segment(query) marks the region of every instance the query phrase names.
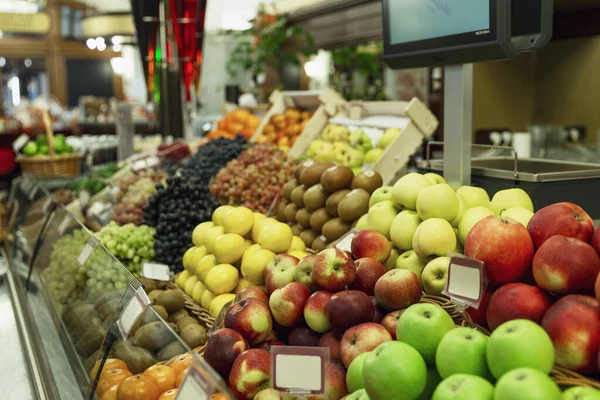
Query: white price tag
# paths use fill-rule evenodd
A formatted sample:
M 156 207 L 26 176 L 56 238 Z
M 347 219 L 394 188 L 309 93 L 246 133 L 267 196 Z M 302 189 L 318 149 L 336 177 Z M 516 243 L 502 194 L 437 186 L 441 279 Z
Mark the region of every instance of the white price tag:
M 145 278 L 150 279 L 164 281 L 170 281 L 170 270 L 168 266 L 164 264 L 154 263 L 144 263 L 142 266 L 141 276 Z
M 329 357 L 329 348 L 325 347 L 272 346 L 271 350 L 273 370 L 273 386 L 276 390 L 285 391 L 298 395 L 319 394 L 324 392 L 325 382 L 324 366 Z
M 123 311 L 118 320 L 118 325 L 124 339 L 127 338 L 133 326 L 141 315 L 150 304 L 150 300 L 145 292 L 143 287 L 139 287 L 135 292 L 133 296 Z
M 22 134 L 13 142 L 12 147 L 15 152 L 20 152 L 21 150 L 27 143 L 30 139 L 28 135 L 24 134 Z
M 93 236 L 88 240 L 88 242 L 82 250 L 80 254 L 77 259 L 77 264 L 81 267 L 85 264 L 91 255 L 96 246 L 98 242 L 98 241 L 97 237 Z
M 200 375 L 194 367 L 191 367 L 188 371 L 177 393 L 176 400 L 207 400 L 209 396 L 207 388 Z
M 442 294 L 447 295 L 454 302 L 460 305 L 464 305 L 478 308 L 487 285 L 487 277 L 485 271 L 485 264 L 481 261 L 466 257 L 451 257 L 449 261 L 448 278 L 447 284 Z
M 103 212 L 106 207 L 107 206 L 103 203 L 99 202 L 95 202 L 89 207 L 88 212 L 87 212 L 89 216 L 96 216 L 100 215 Z
M 338 240 L 338 241 L 335 245 L 336 248 L 343 251 L 351 252 L 351 244 L 353 239 L 356 235 L 359 232 L 355 229 L 352 229 L 352 230 Z
M 365 172 L 365 171 L 368 172 L 364 175 L 368 175 L 366 176 L 370 177 L 374 175 L 373 168 L 375 164 L 373 163 L 369 164 L 364 164 L 362 167 L 362 171 Z M 367 174 L 370 172 L 372 174 Z

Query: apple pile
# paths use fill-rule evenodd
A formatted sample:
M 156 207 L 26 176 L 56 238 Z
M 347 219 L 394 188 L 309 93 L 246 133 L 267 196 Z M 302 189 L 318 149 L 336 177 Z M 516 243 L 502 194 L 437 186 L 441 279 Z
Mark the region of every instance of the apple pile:
M 295 171 L 295 178 L 288 181 L 283 188 L 283 199 L 278 203 L 276 212 L 278 220 L 290 224 L 294 234 L 302 238 L 306 246 L 318 251 L 322 250 L 329 244 L 337 240 L 349 231 L 357 220 L 368 211 L 370 194 L 382 185 L 382 178 L 380 174 L 372 170 L 366 170 L 355 175 L 349 167 L 307 160 L 299 165 Z
M 402 131 L 396 128 L 390 128 L 384 131 L 379 128 L 366 127 L 362 128 L 354 127 L 348 127 L 340 125 L 330 124 L 325 127 L 319 140 L 313 140 L 309 146 L 307 152 L 307 156 L 317 161 L 326 163 L 331 162 L 349 167 L 357 174 L 363 170 L 363 166 L 377 162 L 386 149 Z
M 465 246 L 465 255 L 484 261 L 490 284 L 479 310 L 467 309 L 476 324 L 487 325 L 495 333 L 507 320 L 526 319 L 541 325 L 549 335 L 554 346 L 557 365 L 584 374 L 593 374 L 599 372 L 600 354 L 600 237 L 600 231 L 594 232 L 593 222 L 587 213 L 575 204 L 563 202 L 550 205 L 536 212 L 525 227 L 511 218 L 504 216 L 489 216 L 475 224 L 466 237 Z
M 297 236 L 293 236 L 290 226 L 244 207 L 235 207 L 227 205 L 218 207 L 212 215 L 212 220 L 200 224 L 192 231 L 192 241 L 194 245 L 185 252 L 182 259 L 184 271 L 176 276 L 176 284 L 196 302 L 216 317 L 224 306 L 235 298 L 235 294 L 244 288 L 254 285 L 263 285 L 266 266 L 278 253 L 290 253 L 285 255 L 297 261 L 306 255 L 304 242 Z

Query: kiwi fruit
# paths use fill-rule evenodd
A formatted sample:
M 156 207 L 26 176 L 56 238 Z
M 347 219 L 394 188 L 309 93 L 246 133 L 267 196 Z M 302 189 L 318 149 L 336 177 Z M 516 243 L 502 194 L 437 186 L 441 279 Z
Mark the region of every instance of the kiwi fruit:
M 291 179 L 284 184 L 283 189 L 283 195 L 285 200 L 290 201 L 291 201 L 291 194 L 294 188 L 295 189 L 299 185 L 298 181 L 295 179 Z
M 304 170 L 314 165 L 315 161 L 309 159 L 303 162 L 297 166 L 294 173 L 295 177 L 298 182 L 301 182 L 301 175 Z
M 199 324 L 199 323 L 195 318 L 190 316 L 186 316 L 186 317 L 180 319 L 176 324 L 177 328 L 180 332 L 187 326 L 191 324 Z
M 296 225 L 292 225 L 292 227 L 291 227 L 293 235 L 298 236 L 299 236 L 301 232 L 305 229 L 304 227 L 298 224 L 294 224 Z
M 323 236 L 325 236 L 328 241 L 334 241 L 338 239 L 346 233 L 351 229 L 351 224 L 343 221 L 340 217 L 329 220 L 323 226 L 322 230 Z
M 99 296 L 94 303 L 96 309 L 100 308 L 102 305 L 111 300 L 116 299 L 121 299 L 121 298 L 123 294 L 121 291 L 110 291 L 112 292 L 105 293 Z M 147 293 L 151 290 L 146 290 Z M 140 282 L 141 280 L 143 278 L 140 278 Z
M 97 330 L 102 329 L 103 325 L 101 319 L 94 315 L 90 315 L 87 317 L 82 319 L 79 324 L 73 326 L 71 331 L 72 335 L 76 340 L 84 336 L 88 329 L 93 328 Z
M 83 358 L 87 357 L 100 348 L 105 337 L 107 332 L 103 329 L 98 329 L 94 328 L 92 329 L 88 329 L 84 335 L 80 339 L 75 342 L 75 348 L 78 354 Z
M 123 344 L 115 348 L 114 357 L 119 359 L 125 362 L 129 370 L 134 374 L 142 373 L 148 368 L 157 362 L 149 351 L 144 348 L 127 344 Z
M 314 230 L 310 229 L 307 229 L 303 231 L 298 235 L 303 241 L 307 247 L 311 247 L 311 245 L 315 239 L 318 235 Z
M 291 203 L 289 203 L 287 199 L 282 199 L 282 200 L 278 202 L 276 210 L 276 217 L 278 221 L 282 222 L 286 222 L 285 211 L 286 206 Z
M 310 187 L 305 193 L 303 198 L 304 206 L 308 211 L 313 211 L 325 206 L 327 198 L 327 194 L 322 185 L 319 183 Z
M 168 327 L 161 321 L 154 321 L 156 322 L 151 322 L 140 327 L 136 332 L 132 341 L 137 345 L 151 351 L 155 351 L 164 346 L 172 339 L 172 334 Z
M 345 195 L 339 203 L 337 213 L 343 222 L 352 222 L 368 212 L 370 195 L 367 191 L 361 188 L 351 190 L 346 196 Z
M 169 317 L 169 315 L 164 307 L 163 307 L 159 305 L 152 306 L 156 312 L 163 320 L 168 321 Z
M 307 187 L 310 187 L 314 185 L 319 183 L 322 175 L 324 171 L 328 168 L 333 165 L 328 163 L 320 164 L 322 163 L 317 163 L 305 169 L 304 169 L 301 175 L 300 182 Z
M 67 326 L 71 326 L 83 318 L 83 316 L 90 314 L 95 314 L 96 310 L 93 304 L 84 303 L 70 310 L 66 313 L 63 313 L 63 319 L 67 325 Z
M 300 207 L 297 207 L 295 203 L 289 203 L 285 208 L 284 212 L 285 220 L 286 221 L 292 223 L 296 223 L 296 214 L 299 208 Z
M 154 280 L 142 277 L 138 278 L 138 280 L 143 284 L 145 292 L 146 291 L 147 292 L 158 289 L 158 287 L 156 281 Z
M 105 303 L 99 308 L 97 310 L 99 318 L 103 319 L 104 321 L 107 317 L 112 316 L 113 316 L 119 305 L 121 301 L 120 299 L 116 298 L 115 298 Z
M 310 227 L 316 232 L 320 233 L 322 229 L 324 224 L 332 218 L 328 213 L 325 208 L 321 208 L 313 212 L 310 219 Z
M 329 192 L 333 192 L 349 187 L 354 177 L 354 174 L 351 168 L 341 165 L 337 165 L 326 169 L 321 178 L 321 183 L 325 189 Z
M 188 310 L 182 309 L 178 311 L 169 315 L 168 320 L 169 322 L 173 322 L 176 323 L 181 319 L 184 317 L 189 316 Z
M 320 251 L 324 250 L 327 246 L 327 244 L 326 239 L 322 236 L 320 236 L 315 238 L 310 247 L 311 248 L 316 251 Z
M 347 189 L 343 189 L 333 193 L 327 198 L 325 207 L 330 216 L 337 217 L 338 215 L 337 211 L 339 202 L 351 191 Z
M 360 188 L 365 190 L 369 195 L 373 193 L 376 189 L 381 187 L 383 184 L 383 180 L 381 175 L 377 172 L 373 170 L 367 170 L 360 173 L 353 178 L 351 185 L 352 189 Z
M 167 290 L 160 294 L 157 299 L 156 303 L 164 308 L 168 313 L 172 313 L 177 311 L 185 307 L 185 299 L 182 293 L 178 290 Z
M 188 325 L 180 331 L 180 335 L 181 339 L 192 349 L 204 345 L 207 341 L 207 333 L 206 329 L 202 326 L 198 324 L 194 324 L 192 325 Z
M 163 361 L 168 360 L 174 357 L 183 353 L 187 352 L 184 345 L 177 340 L 171 342 L 165 346 L 157 353 L 159 360 Z
M 311 225 L 309 223 L 311 215 L 311 212 L 305 208 L 301 208 L 303 209 L 298 210 L 295 216 L 295 221 L 301 226 L 305 228 L 307 228 Z
M 306 190 L 306 188 L 304 185 L 300 185 L 293 190 L 291 196 L 291 200 L 297 207 L 297 209 L 303 208 L 304 204 L 303 201 L 303 197 Z
M 153 305 L 156 304 L 156 301 L 159 295 L 160 296 L 164 291 L 162 290 L 160 290 L 156 289 L 158 290 L 153 290 L 148 293 L 148 297 Z

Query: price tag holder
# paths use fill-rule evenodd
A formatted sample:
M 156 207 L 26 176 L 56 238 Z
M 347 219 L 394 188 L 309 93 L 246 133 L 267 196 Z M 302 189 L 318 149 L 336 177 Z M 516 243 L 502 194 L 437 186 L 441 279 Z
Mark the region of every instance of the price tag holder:
M 64 234 L 66 230 L 70 227 L 72 222 L 74 222 L 68 214 L 65 214 L 63 219 L 57 229 L 60 235 Z
M 214 390 L 210 389 L 208 384 L 203 380 L 201 375 L 195 367 L 191 367 L 185 377 L 177 393 L 176 400 L 208 400 Z
M 31 190 L 29 191 L 28 196 L 29 200 L 33 200 L 38 192 L 38 186 L 34 184 Z
M 359 231 L 355 229 L 352 229 L 338 240 L 335 244 L 334 247 L 340 250 L 344 251 L 351 252 L 351 244 L 353 239 Z
M 42 207 L 42 211 L 45 213 L 48 213 L 51 209 L 54 203 L 54 199 L 52 196 L 48 196 L 44 203 Z
M 118 319 L 117 324 L 124 340 L 128 337 L 132 328 L 142 314 L 150 304 L 150 300 L 145 292 L 143 287 L 139 287 L 135 292 Z
M 168 266 L 164 264 L 156 263 L 145 263 L 142 265 L 141 276 L 148 279 L 163 281 L 170 281 L 170 270 Z
M 481 261 L 472 258 L 461 256 L 451 256 L 448 272 L 448 281 L 442 293 L 450 298 L 454 303 L 465 308 L 468 307 L 478 308 L 481 303 L 488 281 L 485 268 L 485 264 Z
M 329 358 L 329 348 L 325 347 L 274 346 L 271 349 L 271 359 L 273 383 L 273 388 L 280 391 L 288 392 L 293 395 L 300 395 L 320 394 L 324 393 L 325 385 L 325 364 Z
M 13 142 L 12 146 L 13 150 L 18 154 L 27 143 L 30 139 L 28 135 L 24 134 L 22 134 Z
M 96 236 L 92 236 L 88 241 L 89 242 L 85 245 L 77 259 L 77 263 L 81 268 L 85 264 L 91 255 L 93 251 L 97 245 L 99 241 L 99 240 Z

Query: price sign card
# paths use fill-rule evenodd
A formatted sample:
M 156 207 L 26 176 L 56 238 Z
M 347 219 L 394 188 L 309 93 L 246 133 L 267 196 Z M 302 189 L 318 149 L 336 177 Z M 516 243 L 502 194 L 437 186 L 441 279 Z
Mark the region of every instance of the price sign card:
M 177 393 L 176 400 L 208 400 L 214 390 L 211 390 L 209 386 L 202 377 L 196 367 L 191 367 L 185 377 Z
M 13 142 L 12 147 L 15 152 L 19 153 L 29 140 L 29 136 L 25 134 L 22 134 Z
M 135 292 L 123 311 L 117 322 L 120 331 L 124 339 L 127 338 L 133 326 L 141 315 L 150 304 L 150 300 L 145 292 L 143 287 L 139 287 Z
M 450 258 L 450 263 L 448 271 L 448 281 L 446 286 L 442 293 L 447 296 L 456 303 L 476 308 L 478 308 L 480 304 L 487 285 L 487 278 L 485 269 L 485 265 L 482 261 L 462 256 L 454 256 Z
M 329 348 L 325 347 L 274 346 L 271 349 L 271 359 L 273 383 L 273 388 L 277 390 L 289 392 L 293 395 L 297 395 L 320 394 L 324 393 L 325 378 L 324 369 L 325 364 L 329 357 Z
M 81 267 L 85 264 L 91 255 L 93 251 L 97 245 L 99 241 L 99 240 L 96 236 L 92 236 L 88 241 L 88 242 L 82 250 L 80 254 L 77 259 L 77 264 Z
M 170 270 L 168 266 L 164 264 L 156 263 L 144 263 L 142 266 L 141 276 L 148 279 L 164 281 L 170 281 Z
M 334 247 L 340 250 L 344 251 L 351 252 L 351 244 L 353 239 L 359 231 L 355 229 L 353 229 L 343 236 L 336 242 L 335 241 Z

